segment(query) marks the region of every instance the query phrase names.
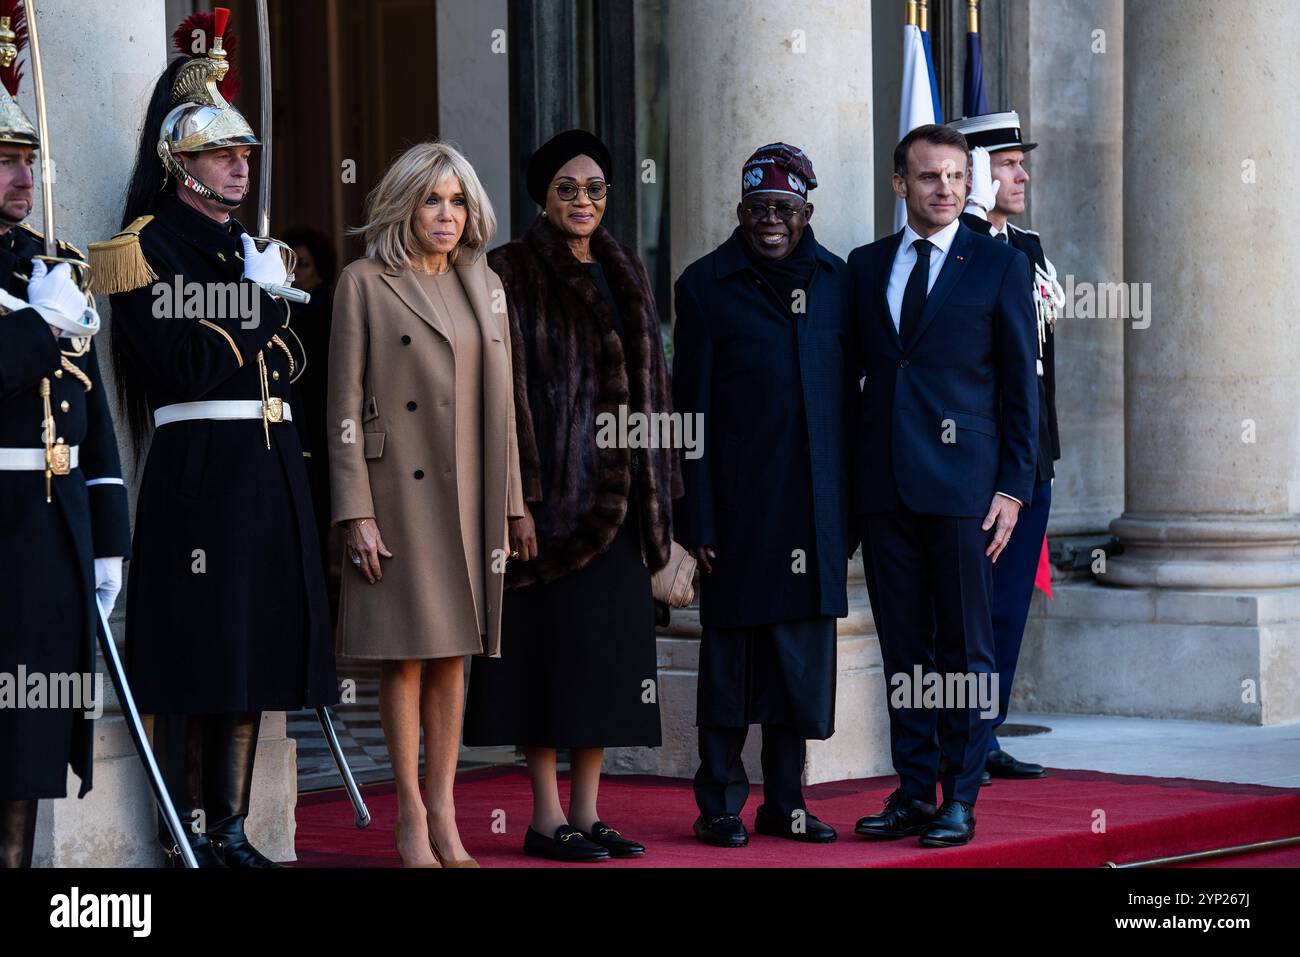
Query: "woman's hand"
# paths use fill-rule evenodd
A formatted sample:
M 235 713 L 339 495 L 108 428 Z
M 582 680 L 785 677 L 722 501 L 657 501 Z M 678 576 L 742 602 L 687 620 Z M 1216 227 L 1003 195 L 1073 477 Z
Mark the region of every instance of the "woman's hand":
M 369 583 L 374 583 L 382 578 L 379 556 L 392 559 L 392 554 L 384 544 L 378 528 L 373 517 L 347 522 L 345 536 L 349 559 Z
M 524 517 L 509 520 L 509 538 L 511 550 L 511 560 L 529 561 L 537 557 L 538 553 L 535 525 L 528 505 L 524 503 Z

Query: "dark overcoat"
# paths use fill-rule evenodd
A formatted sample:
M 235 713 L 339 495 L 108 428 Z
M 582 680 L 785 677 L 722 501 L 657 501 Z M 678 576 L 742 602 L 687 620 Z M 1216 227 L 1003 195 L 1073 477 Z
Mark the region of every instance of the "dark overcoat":
M 114 429 L 94 343 L 83 355 L 67 358 L 90 384 L 62 366 L 61 348 L 71 351 L 69 339 L 56 340 L 40 315 L 28 307 L 0 317 L 0 448 L 43 448 L 41 382 L 49 381 L 56 438 L 79 448 L 79 466 L 64 476 L 53 476 L 47 504 L 44 471 L 0 471 L 0 542 L 9 559 L 0 593 L 0 672 L 16 683 L 21 665 L 28 675 L 77 675 L 95 672 L 96 620 L 93 559 L 129 555 L 129 518 Z M 81 708 L 21 709 L 0 703 L 0 800 L 65 797 L 69 765 L 81 780 L 80 797 L 92 788 L 92 725 Z M 8 292 L 25 299 L 32 256 L 44 252 L 39 234 L 17 226 L 0 237 L 0 275 Z M 80 255 L 66 248 L 62 255 Z
M 149 714 L 301 709 L 338 700 L 329 611 L 302 445 L 291 421 L 265 425 L 262 420 L 196 420 L 166 423 L 155 430 L 142 477 L 137 506 L 133 556 L 127 587 L 127 656 L 129 673 L 140 709 Z M 286 306 L 243 278 L 241 227 L 235 220 L 220 225 L 169 195 L 156 203 L 156 216 L 139 234 L 140 247 L 157 281 L 112 297 L 113 334 L 123 336 L 127 366 L 116 371 L 145 390 L 151 412 L 163 406 L 202 400 L 260 400 L 260 362 L 265 363 L 269 393 L 292 404 L 289 354 L 272 337 L 296 352 L 295 339 L 285 330 Z M 184 309 L 171 300 L 178 281 L 207 295 L 220 288 L 233 289 L 232 296 Z M 232 308 L 231 298 L 256 306 L 256 322 L 250 310 Z
M 851 356 L 851 288 L 846 263 L 816 243 L 817 264 L 808 287 L 805 312 L 793 314 L 780 304 L 746 256 L 738 229 L 724 245 L 688 266 L 676 283 L 673 374 L 674 408 L 685 414 L 700 413 L 704 422 L 702 452 L 684 455 L 685 496 L 676 509 L 676 538 L 688 548 L 711 544 L 717 553 L 713 573 L 702 579 L 701 620 L 705 627 L 730 628 L 847 614 L 846 575 L 852 536 L 849 530 L 849 443 L 858 387 Z

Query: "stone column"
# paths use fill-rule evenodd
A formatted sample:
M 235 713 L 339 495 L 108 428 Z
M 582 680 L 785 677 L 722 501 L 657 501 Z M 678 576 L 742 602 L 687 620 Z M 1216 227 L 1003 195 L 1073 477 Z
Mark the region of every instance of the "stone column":
M 1040 144 L 1027 160 L 1031 175 L 1027 216 L 1018 224 L 1040 231 L 1047 254 L 1067 289 L 1120 280 L 1123 269 L 1124 4 L 1119 0 L 1037 0 L 1032 4 L 1013 4 L 1010 9 L 1009 63 L 1011 99 L 992 109 L 1018 109 L 1029 138 Z M 1087 536 L 1090 541 L 1104 540 L 1108 523 L 1123 509 L 1124 443 L 1123 324 L 1121 320 L 1068 315 L 1055 326 L 1057 405 L 1063 456 L 1056 466 L 1049 534 L 1053 540 L 1062 536 Z
M 669 0 L 669 31 L 672 245 L 672 276 L 726 240 L 736 225 L 735 208 L 740 196 L 740 167 L 757 146 L 785 140 L 807 151 L 821 185 L 809 196 L 815 207 L 812 224 L 820 242 L 841 257 L 873 239 L 872 96 L 870 4 L 820 0 L 788 5 L 742 0 Z
M 153 85 L 166 64 L 171 38 L 163 0 L 101 0 L 93 5 L 76 0 L 40 0 L 37 13 L 44 68 L 52 154 L 56 164 L 56 218 L 58 237 L 84 250 L 88 242 L 109 237 L 117 231 L 126 187 L 134 164 L 141 123 Z M 94 788 L 84 800 L 77 800 L 78 780 L 69 773 L 69 800 L 41 802 L 35 853 L 38 866 L 153 866 L 158 860 L 152 795 L 111 686 L 106 676 L 104 716 L 96 723 Z M 264 715 L 248 832 L 267 854 L 278 859 L 292 858 L 296 793 L 295 745 L 286 735 L 283 712 Z M 106 325 L 97 346 L 110 404 L 117 405 L 107 347 L 112 322 L 106 299 L 98 302 Z M 132 503 L 138 486 L 119 416 L 119 442 Z M 19 101 L 35 122 L 32 70 L 27 66 Z M 39 180 L 31 222 L 42 229 Z M 113 616 L 119 632 L 125 608 L 125 589 Z
M 1035 710 L 1112 714 L 1269 724 L 1300 720 L 1300 354 L 1290 280 L 1300 269 L 1300 224 L 1288 199 L 1291 172 L 1300 160 L 1300 117 L 1293 108 L 1300 70 L 1294 47 L 1300 32 L 1300 8 L 1286 0 L 1223 0 L 1205 4 L 1144 0 L 1124 7 L 1124 280 L 1143 308 L 1140 318 L 1126 320 L 1124 337 L 1125 511 L 1111 525 L 1126 551 L 1092 567 L 1096 581 L 1061 581 L 1054 602 L 1040 602 L 1027 630 L 1013 704 Z
M 1300 345 L 1290 292 L 1300 268 L 1300 221 L 1286 196 L 1291 172 L 1300 161 L 1300 114 L 1294 107 L 1300 72 L 1295 46 L 1300 34 L 1300 6 L 1286 0 L 1235 0 L 1201 4 L 1148 0 L 1125 5 L 1126 45 L 1137 54 L 1126 63 L 1124 256 L 1126 281 L 1150 285 L 1150 324 L 1131 322 L 1125 332 L 1125 512 L 1111 527 L 1125 541 L 1126 555 L 1112 561 L 1103 581 L 1115 584 L 1250 589 L 1300 585 Z

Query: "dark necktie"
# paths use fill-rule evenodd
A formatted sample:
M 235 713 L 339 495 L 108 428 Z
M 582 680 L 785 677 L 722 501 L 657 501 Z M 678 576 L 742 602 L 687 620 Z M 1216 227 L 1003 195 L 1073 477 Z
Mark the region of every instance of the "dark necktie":
M 1006 232 L 1003 232 L 996 234 L 996 238 L 1000 241 L 1004 243 L 1009 243 L 1009 239 Z
M 911 335 L 920 321 L 927 300 L 930 260 L 930 252 L 934 244 L 927 240 L 919 239 L 912 243 L 917 255 L 917 259 L 905 288 L 900 317 L 899 332 L 901 343 L 906 346 Z

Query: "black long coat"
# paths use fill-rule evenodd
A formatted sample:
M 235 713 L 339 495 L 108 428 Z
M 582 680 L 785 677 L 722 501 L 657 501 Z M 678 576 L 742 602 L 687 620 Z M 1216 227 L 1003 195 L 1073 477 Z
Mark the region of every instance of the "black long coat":
M 197 420 L 169 423 L 155 429 L 143 475 L 137 504 L 134 548 L 127 588 L 127 655 L 130 678 L 142 712 L 187 713 L 296 709 L 332 703 L 338 698 L 327 597 L 302 446 L 291 421 L 269 425 L 269 449 L 262 420 Z M 140 247 L 158 281 L 112 296 L 113 335 L 122 335 L 128 367 L 116 370 L 146 391 L 149 408 L 202 400 L 260 400 L 259 356 L 265 362 L 270 394 L 292 404 L 289 356 L 271 338 L 275 334 L 292 349 L 296 341 L 283 328 L 287 307 L 242 278 L 241 226 L 234 220 L 221 226 L 171 196 L 159 199 L 155 218 L 140 232 Z M 166 316 L 178 280 L 206 294 L 230 288 L 258 307 L 257 325 L 234 310 L 206 302 L 186 315 Z
M 858 389 L 851 361 L 850 283 L 846 263 L 817 243 L 817 264 L 807 290 L 806 312 L 794 316 L 777 302 L 745 255 L 739 230 L 722 246 L 688 266 L 676 283 L 673 376 L 674 409 L 704 415 L 703 455 L 683 454 L 685 495 L 674 512 L 674 537 L 687 548 L 711 544 L 717 553 L 713 573 L 702 578 L 701 621 L 705 627 L 732 628 L 847 614 L 846 576 L 851 536 L 849 529 L 848 449 Z
M 0 547 L 8 558 L 0 598 L 0 672 L 16 681 L 20 664 L 28 675 L 94 673 L 96 620 L 93 559 L 128 555 L 129 519 L 114 429 L 93 343 L 87 353 L 69 360 L 92 384 L 88 392 L 79 378 L 61 367 L 60 345 L 70 347 L 68 340 L 56 340 L 35 309 L 22 309 L 0 317 L 0 448 L 38 448 L 43 447 L 41 381 L 49 380 L 56 437 L 79 448 L 79 468 L 51 480 L 51 502 L 47 503 L 44 471 L 0 471 Z M 81 780 L 80 797 L 91 789 L 93 723 L 78 709 L 20 709 L 0 705 L 0 800 L 64 797 L 69 764 Z M 32 256 L 44 251 L 39 235 L 17 226 L 0 237 L 0 275 L 8 292 L 25 299 Z

